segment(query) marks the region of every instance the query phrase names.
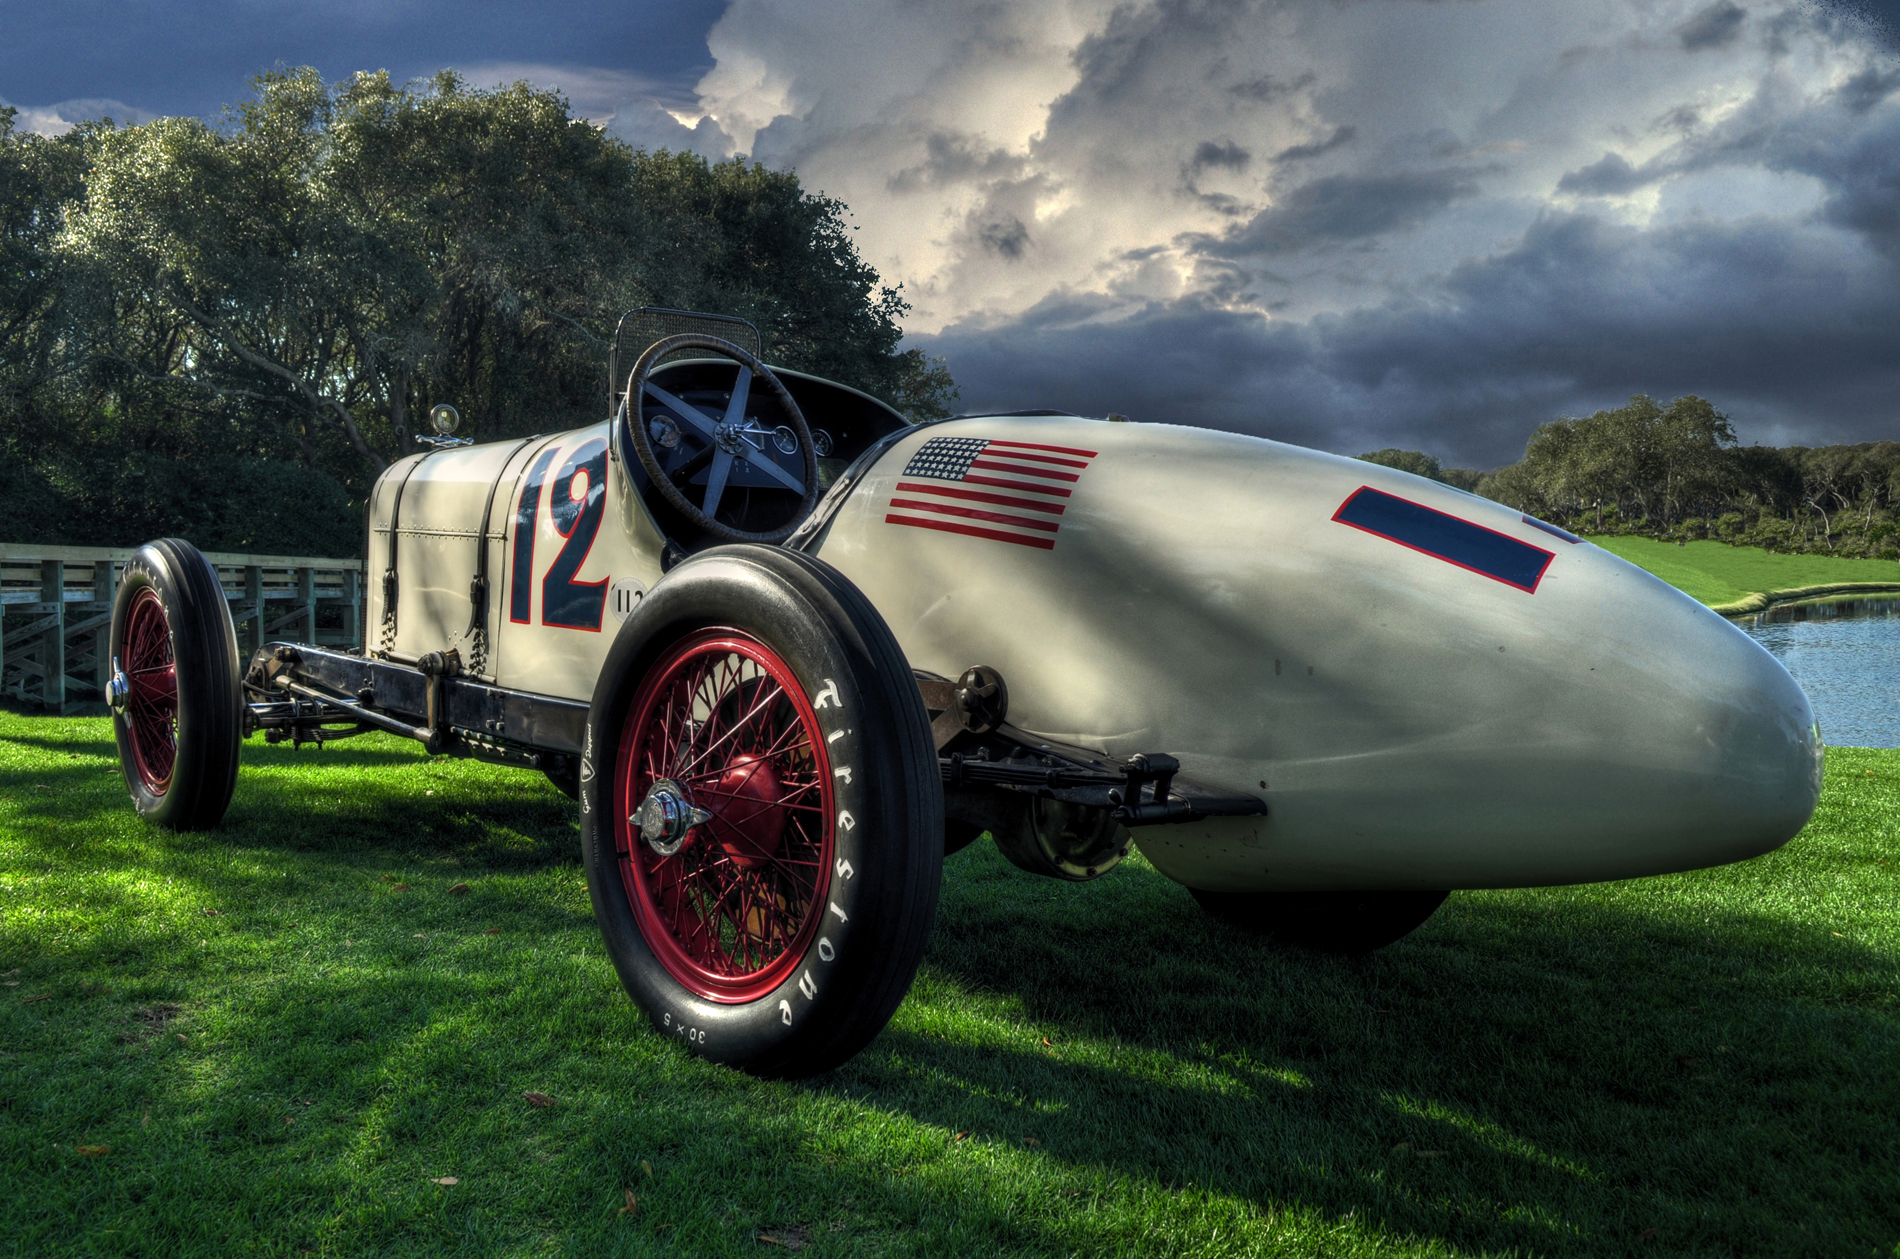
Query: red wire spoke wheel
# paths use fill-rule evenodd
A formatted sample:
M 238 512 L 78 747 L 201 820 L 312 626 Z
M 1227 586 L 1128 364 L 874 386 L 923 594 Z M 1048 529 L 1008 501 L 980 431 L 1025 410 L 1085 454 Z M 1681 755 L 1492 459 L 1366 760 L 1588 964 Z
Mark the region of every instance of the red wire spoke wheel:
M 831 878 L 834 822 L 830 764 L 816 714 L 789 666 L 775 651 L 742 630 L 718 628 L 691 635 L 668 651 L 641 682 L 623 729 L 616 776 L 619 803 L 614 811 L 621 880 L 641 930 L 670 976 L 710 1002 L 735 1003 L 757 1000 L 784 982 L 816 936 Z M 671 784 L 708 817 L 686 831 L 670 854 L 649 843 L 630 819 L 657 784 Z
M 176 722 L 178 699 L 170 629 L 161 602 L 153 588 L 145 587 L 136 594 L 129 614 L 123 657 L 123 672 L 128 682 L 126 717 L 134 771 L 152 796 L 163 796 L 170 783 L 177 753 Z
M 241 728 L 235 631 L 215 568 L 190 543 L 167 538 L 141 547 L 125 565 L 113 609 L 110 634 L 111 675 L 107 694 L 128 791 L 138 812 L 153 823 L 181 831 L 215 826 L 228 807 L 235 784 Z
M 910 987 L 934 918 L 944 850 L 942 783 L 927 716 L 912 672 L 887 625 L 855 586 L 823 561 L 779 548 L 743 543 L 709 550 L 675 567 L 652 587 L 620 628 L 600 674 L 585 730 L 579 778 L 583 857 L 596 919 L 620 981 L 660 1034 L 693 1053 L 763 1076 L 798 1077 L 829 1070 L 850 1058 L 883 1028 Z

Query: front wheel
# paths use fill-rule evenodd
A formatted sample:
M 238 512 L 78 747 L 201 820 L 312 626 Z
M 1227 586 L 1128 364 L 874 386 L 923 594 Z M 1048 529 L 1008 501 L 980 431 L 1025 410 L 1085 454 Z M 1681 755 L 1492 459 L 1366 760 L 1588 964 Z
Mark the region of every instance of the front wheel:
M 1446 891 L 1336 891 L 1268 893 L 1229 893 L 1192 890 L 1192 894 L 1204 909 L 1221 920 L 1275 941 L 1325 952 L 1347 954 L 1369 952 L 1391 944 L 1424 923 L 1449 896 Z
M 241 728 L 236 636 L 218 576 L 207 558 L 187 541 L 166 538 L 141 547 L 127 564 L 114 602 L 110 632 L 112 667 L 108 699 L 125 779 L 137 812 L 153 823 L 178 831 L 206 829 L 220 821 L 232 798 L 238 765 Z
M 934 919 L 944 848 L 941 786 L 927 715 L 902 651 L 874 607 L 835 569 L 803 554 L 745 544 L 712 550 L 676 568 L 648 594 L 621 629 L 599 679 L 588 722 L 580 776 L 584 856 L 595 912 L 621 982 L 659 1030 L 702 1056 L 766 1076 L 802 1077 L 839 1066 L 881 1030 L 909 988 Z

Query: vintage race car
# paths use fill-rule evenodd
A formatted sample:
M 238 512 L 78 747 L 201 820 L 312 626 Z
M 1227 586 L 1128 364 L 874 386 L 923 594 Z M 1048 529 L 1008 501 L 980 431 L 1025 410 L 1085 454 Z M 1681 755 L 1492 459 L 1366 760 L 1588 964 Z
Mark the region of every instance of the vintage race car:
M 1382 946 L 1420 924 L 1453 889 L 1601 881 L 1727 863 L 1775 849 L 1806 824 L 1821 788 L 1822 741 L 1806 696 L 1748 636 L 1667 585 L 1562 530 L 1445 485 L 1363 462 L 1226 432 L 1043 412 L 979 415 L 914 425 L 864 393 L 760 362 L 749 326 L 708 316 L 635 312 L 614 349 L 644 347 L 600 424 L 476 447 L 445 437 L 387 470 L 369 504 L 367 641 L 361 654 L 273 643 L 242 663 L 215 571 L 185 542 L 152 542 L 129 564 L 114 613 L 112 705 L 128 786 L 141 813 L 178 829 L 215 825 L 230 801 L 242 737 L 312 741 L 390 730 L 442 752 L 542 770 L 579 800 L 588 887 L 614 966 L 653 1024 L 697 1053 L 764 1075 L 807 1075 L 842 1063 L 881 1029 L 910 985 L 932 925 L 945 855 L 987 833 L 1017 867 L 1065 880 L 1102 877 L 1132 848 L 1220 917 L 1296 944 L 1347 951 Z

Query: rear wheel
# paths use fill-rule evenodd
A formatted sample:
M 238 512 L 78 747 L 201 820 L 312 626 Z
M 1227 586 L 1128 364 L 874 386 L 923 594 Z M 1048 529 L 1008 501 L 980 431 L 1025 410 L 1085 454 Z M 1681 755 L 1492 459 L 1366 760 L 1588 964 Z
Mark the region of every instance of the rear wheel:
M 878 1033 L 909 988 L 934 916 L 943 853 L 942 796 L 927 716 L 902 652 L 874 608 L 834 569 L 804 555 L 756 545 L 716 549 L 678 567 L 650 592 L 622 628 L 597 685 L 580 776 L 584 851 L 596 915 L 622 983 L 659 1029 L 700 1055 L 762 1075 L 803 1076 L 839 1066 Z
M 158 825 L 181 831 L 209 828 L 223 818 L 234 789 L 241 735 L 236 637 L 216 571 L 196 548 L 182 540 L 166 539 L 143 546 L 127 564 L 112 612 L 110 643 L 113 668 L 108 694 L 124 776 L 137 812 Z
M 1331 953 L 1363 953 L 1391 944 L 1424 923 L 1449 896 L 1446 891 L 1340 891 L 1268 893 L 1229 893 L 1192 890 L 1193 897 L 1210 913 L 1223 921 L 1283 943 Z

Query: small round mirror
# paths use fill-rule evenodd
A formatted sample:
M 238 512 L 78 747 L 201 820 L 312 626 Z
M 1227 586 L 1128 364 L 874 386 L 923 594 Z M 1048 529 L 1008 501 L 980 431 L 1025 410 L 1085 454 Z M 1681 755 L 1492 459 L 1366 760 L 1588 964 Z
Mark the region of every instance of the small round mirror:
M 445 403 L 434 405 L 429 414 L 429 424 L 436 434 L 446 436 L 453 434 L 459 425 L 459 414 L 453 406 Z

